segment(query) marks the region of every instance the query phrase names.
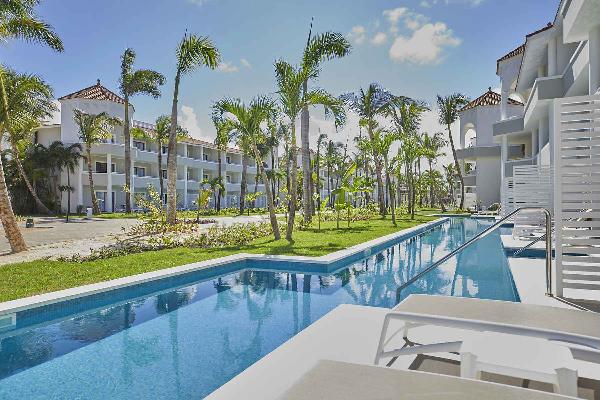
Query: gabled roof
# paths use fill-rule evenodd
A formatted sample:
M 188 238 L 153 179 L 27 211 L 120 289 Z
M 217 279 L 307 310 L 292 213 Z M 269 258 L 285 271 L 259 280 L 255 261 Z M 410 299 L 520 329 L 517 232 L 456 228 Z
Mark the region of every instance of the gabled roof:
M 460 110 L 461 112 L 481 106 L 491 106 L 501 104 L 501 95 L 493 91 L 492 91 L 491 86 L 486 93 L 480 96 L 466 105 Z M 514 105 L 518 105 L 523 106 L 521 102 L 508 98 L 508 104 Z
M 58 100 L 75 99 L 79 98 L 79 99 L 102 100 L 110 101 L 121 104 L 125 103 L 124 99 L 115 93 L 111 91 L 102 85 L 101 84 L 99 78 L 96 84 L 73 93 L 69 94 L 58 99 Z
M 523 44 L 509 52 L 497 60 L 497 74 L 499 70 L 499 65 L 500 63 L 509 59 L 515 57 L 524 53 L 525 49 L 525 43 L 523 43 Z

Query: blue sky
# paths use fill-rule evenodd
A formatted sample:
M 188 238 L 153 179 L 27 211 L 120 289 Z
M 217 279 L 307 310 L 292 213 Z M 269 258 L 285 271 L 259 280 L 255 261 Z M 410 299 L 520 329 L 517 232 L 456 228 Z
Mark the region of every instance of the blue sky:
M 42 47 L 14 41 L 0 49 L 3 62 L 22 72 L 37 73 L 53 86 L 56 98 L 92 84 L 99 78 L 109 89 L 116 90 L 121 52 L 131 46 L 137 53 L 136 67 L 157 69 L 168 78 L 161 98 L 157 100 L 141 96 L 135 97 L 136 119 L 151 121 L 170 110 L 175 64 L 174 50 L 185 29 L 200 35 L 208 35 L 220 48 L 226 64 L 218 71 L 202 70 L 183 78 L 180 94 L 181 120 L 194 136 L 210 138 L 214 135 L 209 116 L 211 103 L 224 96 L 239 97 L 247 101 L 257 93 L 274 93 L 273 63 L 278 57 L 297 63 L 306 40 L 310 17 L 315 16 L 314 31 L 336 30 L 349 36 L 354 46 L 351 56 L 325 64 L 318 85 L 335 94 L 346 93 L 377 81 L 395 93 L 433 102 L 437 93 L 463 92 L 472 97 L 482 94 L 488 86 L 497 87 L 499 79 L 495 74 L 495 60 L 522 43 L 525 35 L 553 20 L 558 0 L 270 0 L 102 0 L 45 0 L 38 9 L 40 15 L 53 26 L 64 41 L 65 52 L 56 54 Z M 423 125 L 426 130 L 436 130 L 432 113 Z M 332 128 L 320 121 L 321 115 L 316 112 L 313 127 Z M 351 117 L 348 126 L 340 135 L 354 135 Z

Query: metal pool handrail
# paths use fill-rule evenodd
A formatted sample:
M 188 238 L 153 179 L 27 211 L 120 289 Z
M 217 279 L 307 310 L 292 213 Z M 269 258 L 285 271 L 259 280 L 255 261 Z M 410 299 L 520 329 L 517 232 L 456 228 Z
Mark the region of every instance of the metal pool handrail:
M 400 286 L 398 290 L 400 291 L 413 283 L 440 265 L 478 240 L 488 235 L 492 232 L 497 229 L 505 222 L 517 214 L 524 211 L 537 211 L 545 214 L 545 226 L 546 258 L 546 296 L 552 296 L 552 269 L 551 226 L 551 214 L 548 209 L 540 207 L 521 207 L 508 214 L 460 246 L 437 261 L 427 268 L 411 278 L 406 282 Z M 539 241 L 539 238 L 534 241 L 535 242 Z M 525 246 L 529 247 L 530 245 Z

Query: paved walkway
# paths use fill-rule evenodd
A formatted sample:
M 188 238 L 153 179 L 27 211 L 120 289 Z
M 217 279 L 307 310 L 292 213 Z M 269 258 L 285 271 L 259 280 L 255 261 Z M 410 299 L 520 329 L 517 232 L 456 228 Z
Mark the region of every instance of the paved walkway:
M 15 254 L 10 254 L 10 247 L 5 236 L 0 237 L 0 265 L 18 262 L 29 261 L 61 255 L 68 256 L 79 254 L 89 254 L 91 250 L 115 243 L 122 232 L 140 222 L 135 219 L 104 219 L 96 218 L 92 220 L 77 218 L 71 219 L 69 223 L 65 223 L 63 219 L 51 217 L 34 218 L 35 228 L 25 228 L 25 222 L 20 223 L 24 237 L 29 247 L 28 251 Z M 219 225 L 230 226 L 235 224 L 268 221 L 268 215 L 253 215 L 249 216 L 225 217 L 204 217 L 216 220 Z M 206 224 L 205 229 L 213 224 Z

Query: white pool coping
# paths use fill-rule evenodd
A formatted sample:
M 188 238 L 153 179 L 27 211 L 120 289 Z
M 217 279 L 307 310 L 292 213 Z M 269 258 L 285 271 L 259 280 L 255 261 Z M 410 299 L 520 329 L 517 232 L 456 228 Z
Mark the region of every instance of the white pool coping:
M 387 235 L 319 257 L 257 254 L 241 253 L 214 259 L 120 278 L 32 296 L 0 303 L 0 315 L 10 314 L 29 309 L 82 297 L 152 281 L 225 265 L 236 262 L 243 262 L 247 260 L 262 261 L 280 261 L 284 262 L 321 264 L 325 266 L 362 252 L 364 257 L 370 256 L 373 247 L 421 233 L 426 231 L 447 221 L 450 218 L 444 217 Z

